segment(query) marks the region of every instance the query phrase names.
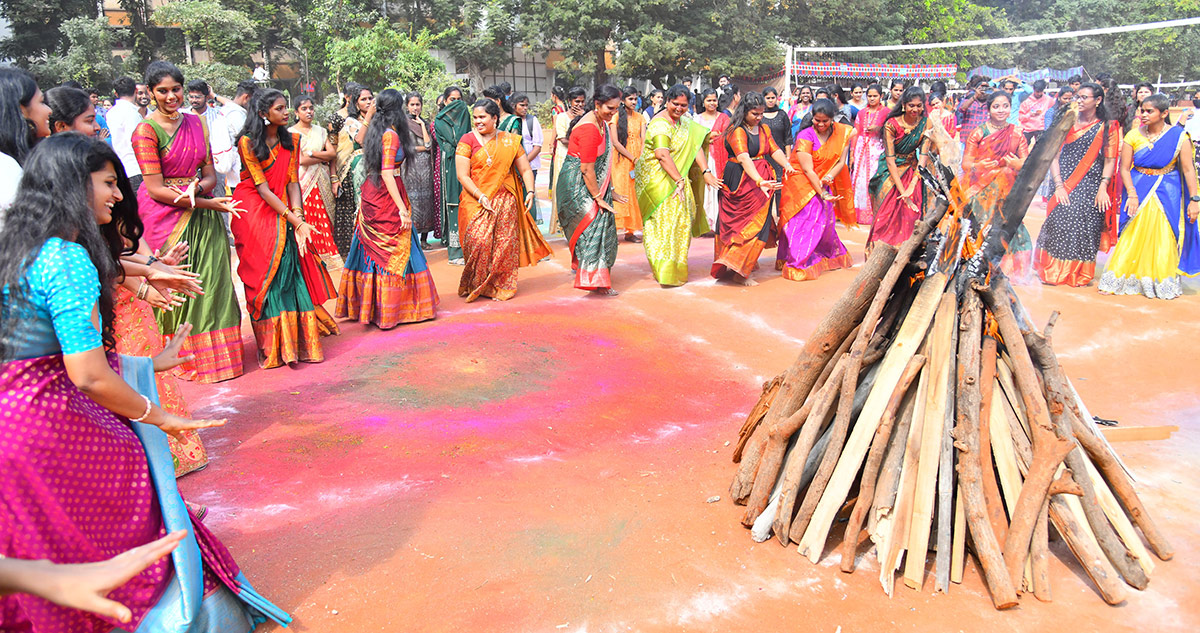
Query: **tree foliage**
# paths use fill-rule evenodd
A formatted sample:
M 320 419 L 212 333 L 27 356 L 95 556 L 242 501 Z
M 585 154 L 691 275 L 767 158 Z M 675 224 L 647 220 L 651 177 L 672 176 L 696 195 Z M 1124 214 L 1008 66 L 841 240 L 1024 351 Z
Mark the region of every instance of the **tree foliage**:
M 9 24 L 9 36 L 0 43 L 0 55 L 13 60 L 26 68 L 35 60 L 58 51 L 67 42 L 60 28 L 68 19 L 76 17 L 93 17 L 97 13 L 95 0 L 0 0 L 0 14 Z
M 205 49 L 211 54 L 213 61 L 224 64 L 248 66 L 251 60 L 250 56 L 259 45 L 255 28 L 247 15 L 235 9 L 226 8 L 217 0 L 177 0 L 165 4 L 155 11 L 153 18 L 155 23 L 162 26 L 178 26 L 194 46 Z
M 437 36 L 422 28 L 414 37 L 395 29 L 386 20 L 380 20 L 370 29 L 361 31 L 358 35 L 345 40 L 336 40 L 330 45 L 329 66 L 340 82 L 356 81 L 377 90 L 390 86 L 401 87 L 407 91 L 425 85 L 431 77 L 440 78 L 445 76 L 445 65 L 429 52 L 435 45 Z
M 225 96 L 232 96 L 235 92 L 237 83 L 247 78 L 247 69 L 243 66 L 232 65 L 216 62 L 197 62 L 199 63 L 181 65 L 180 69 L 186 80 L 201 79 L 208 83 L 211 89 L 218 94 Z
M 86 87 L 104 87 L 123 70 L 123 65 L 112 54 L 113 41 L 117 33 L 110 28 L 106 19 L 77 17 L 64 21 L 60 30 L 65 43 L 59 52 L 33 63 L 31 71 L 42 84 L 56 84 L 73 79 Z

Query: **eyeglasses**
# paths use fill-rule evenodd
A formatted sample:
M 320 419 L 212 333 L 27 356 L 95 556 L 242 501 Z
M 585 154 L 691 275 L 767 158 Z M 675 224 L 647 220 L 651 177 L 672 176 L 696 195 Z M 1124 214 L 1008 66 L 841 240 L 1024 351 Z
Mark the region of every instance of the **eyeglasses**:
M 1095 98 L 1095 96 L 1085 95 L 1076 95 L 1073 100 L 1080 101 L 1084 101 Z

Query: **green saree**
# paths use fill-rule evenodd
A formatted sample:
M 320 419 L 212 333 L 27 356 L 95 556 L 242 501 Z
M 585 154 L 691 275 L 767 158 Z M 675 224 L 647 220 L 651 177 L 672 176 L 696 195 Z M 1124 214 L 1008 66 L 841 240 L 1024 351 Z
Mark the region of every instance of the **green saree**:
M 636 171 L 635 188 L 644 223 L 643 236 L 648 260 L 656 279 L 661 285 L 678 286 L 687 282 L 687 259 L 691 239 L 709 230 L 702 206 L 695 203 L 701 199 L 704 185 L 702 170 L 695 160 L 699 152 L 708 142 L 709 130 L 686 116 L 674 125 L 667 116 L 653 118 L 647 129 L 643 151 Z M 654 155 L 655 149 L 668 148 L 676 168 L 687 178 L 688 184 L 682 194 L 677 192 L 676 185 Z

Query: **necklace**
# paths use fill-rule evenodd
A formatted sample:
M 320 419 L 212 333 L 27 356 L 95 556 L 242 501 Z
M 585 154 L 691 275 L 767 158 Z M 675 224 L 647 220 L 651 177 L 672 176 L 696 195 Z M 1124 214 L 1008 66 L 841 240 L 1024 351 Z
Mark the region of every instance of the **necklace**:
M 179 119 L 182 113 L 177 110 L 173 116 L 164 112 L 162 113 L 165 118 L 171 121 L 175 121 Z
M 495 137 L 486 140 L 476 132 L 475 132 L 477 140 L 479 140 L 481 144 L 481 148 L 485 152 L 486 160 L 486 166 L 492 166 L 493 162 L 493 157 L 487 146 Z

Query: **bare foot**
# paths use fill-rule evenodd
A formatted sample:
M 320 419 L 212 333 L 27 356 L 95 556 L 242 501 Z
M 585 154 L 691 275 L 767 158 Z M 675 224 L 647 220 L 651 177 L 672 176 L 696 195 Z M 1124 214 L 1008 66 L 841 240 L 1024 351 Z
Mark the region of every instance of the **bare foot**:
M 739 276 L 735 278 L 742 286 L 751 287 L 759 285 L 759 283 L 748 277 L 741 277 Z

